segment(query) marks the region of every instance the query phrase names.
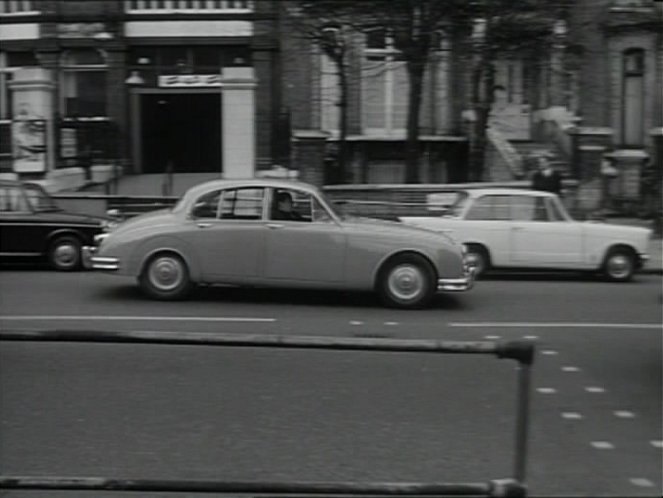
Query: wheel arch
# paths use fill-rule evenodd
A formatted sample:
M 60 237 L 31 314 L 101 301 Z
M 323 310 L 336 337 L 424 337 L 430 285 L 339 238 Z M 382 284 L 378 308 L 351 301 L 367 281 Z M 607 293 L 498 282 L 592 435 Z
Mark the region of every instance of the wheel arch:
M 478 241 L 469 241 L 462 243 L 469 249 L 475 247 L 482 251 L 487 257 L 487 266 L 491 267 L 493 263 L 492 256 L 490 250 L 486 244 L 482 242 Z
M 615 251 L 622 250 L 630 253 L 633 257 L 636 264 L 638 259 L 638 253 L 636 249 L 631 245 L 622 241 L 617 243 L 613 243 L 607 246 L 604 250 L 601 258 L 598 270 L 603 268 L 606 262 L 608 257 L 611 253 Z
M 61 228 L 49 232 L 45 239 L 45 246 L 43 252 L 47 253 L 54 241 L 62 237 L 73 237 L 77 239 L 82 245 L 86 243 L 87 239 L 83 233 L 73 228 Z
M 134 250 L 131 259 L 131 273 L 137 277 L 142 274 L 147 263 L 156 255 L 160 253 L 169 253 L 174 254 L 181 258 L 187 266 L 191 280 L 198 283 L 201 279 L 201 274 L 199 266 L 189 250 L 181 241 L 177 240 L 173 243 L 169 243 L 170 241 L 159 238 L 154 240 L 147 241 Z

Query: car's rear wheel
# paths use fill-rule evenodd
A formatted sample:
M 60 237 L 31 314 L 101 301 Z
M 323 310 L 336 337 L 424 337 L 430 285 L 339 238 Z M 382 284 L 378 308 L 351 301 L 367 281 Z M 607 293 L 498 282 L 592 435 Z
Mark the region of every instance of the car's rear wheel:
M 378 281 L 378 291 L 382 300 L 387 306 L 399 308 L 420 308 L 429 303 L 436 291 L 436 279 L 435 272 L 430 263 L 420 255 L 414 254 L 401 254 L 388 261 L 380 273 Z
M 48 260 L 51 267 L 56 270 L 61 271 L 72 271 L 80 268 L 82 258 L 81 253 L 81 241 L 74 236 L 62 236 L 55 239 L 50 245 L 48 253 Z
M 636 270 L 636 265 L 635 256 L 632 250 L 625 248 L 614 248 L 609 251 L 605 259 L 603 266 L 603 273 L 609 280 L 619 282 L 625 282 L 631 280 Z
M 155 254 L 145 265 L 139 277 L 139 284 L 142 290 L 149 296 L 157 299 L 166 300 L 173 300 L 182 299 L 186 297 L 192 289 L 193 285 L 190 279 L 188 267 L 183 259 L 175 253 L 164 253 Z
M 465 261 L 475 269 L 475 275 L 478 276 L 486 272 L 490 265 L 490 258 L 486 249 L 482 246 L 474 244 L 468 244 L 467 248 L 467 252 L 465 256 Z

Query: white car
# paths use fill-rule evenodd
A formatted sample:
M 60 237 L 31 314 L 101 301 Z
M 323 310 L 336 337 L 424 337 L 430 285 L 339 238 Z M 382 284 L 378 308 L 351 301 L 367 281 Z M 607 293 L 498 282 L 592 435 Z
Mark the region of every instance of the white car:
M 587 270 L 601 272 L 613 281 L 628 281 L 645 263 L 649 258 L 647 251 L 652 231 L 646 228 L 616 225 L 597 222 L 580 222 L 573 220 L 558 197 L 551 193 L 521 189 L 489 188 L 458 191 L 455 201 L 438 216 L 420 217 L 399 217 L 400 221 L 407 224 L 447 233 L 466 245 L 468 252 L 467 257 L 475 267 L 477 275 L 491 268 L 513 268 Z

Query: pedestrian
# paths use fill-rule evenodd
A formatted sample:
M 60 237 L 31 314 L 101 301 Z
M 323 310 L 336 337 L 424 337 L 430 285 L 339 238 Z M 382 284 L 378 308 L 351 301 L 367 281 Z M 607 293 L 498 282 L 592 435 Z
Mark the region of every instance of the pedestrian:
M 550 192 L 558 195 L 562 195 L 562 179 L 560 173 L 554 169 L 550 161 L 553 156 L 550 152 L 543 152 L 536 157 L 537 163 L 537 169 L 532 178 L 532 189 L 537 190 Z

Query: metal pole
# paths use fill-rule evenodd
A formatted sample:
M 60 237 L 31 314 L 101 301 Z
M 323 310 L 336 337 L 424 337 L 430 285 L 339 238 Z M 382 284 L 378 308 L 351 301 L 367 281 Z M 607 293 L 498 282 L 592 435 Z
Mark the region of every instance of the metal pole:
M 527 443 L 529 420 L 529 402 L 531 374 L 531 367 L 530 363 L 520 361 L 518 369 L 518 385 L 516 422 L 514 476 L 517 481 L 524 485 L 526 473 L 527 447 Z

